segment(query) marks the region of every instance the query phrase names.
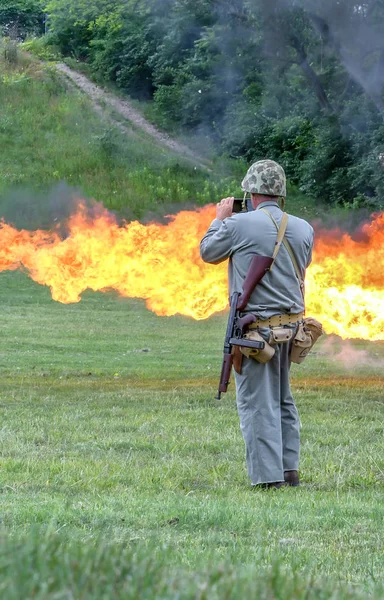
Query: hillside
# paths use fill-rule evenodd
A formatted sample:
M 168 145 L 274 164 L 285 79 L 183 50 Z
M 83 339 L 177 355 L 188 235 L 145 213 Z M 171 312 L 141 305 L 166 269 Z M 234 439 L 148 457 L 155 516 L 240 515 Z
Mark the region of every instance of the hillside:
M 241 195 L 240 182 L 247 168 L 246 162 L 215 159 L 208 170 L 191 152 L 187 157 L 181 145 L 173 151 L 122 115 L 117 119 L 116 109 L 102 102 L 98 104 L 72 84 L 52 66 L 46 66 L 18 51 L 16 61 L 12 63 L 0 57 L 0 145 L 7 150 L 0 154 L 0 197 L 2 201 L 2 216 L 13 220 L 17 211 L 25 215 L 25 199 L 36 192 L 34 203 L 28 203 L 28 216 L 44 217 L 37 205 L 45 202 L 52 188 L 61 184 L 61 192 L 51 192 L 59 196 L 72 195 L 71 189 L 101 202 L 127 219 L 161 216 L 168 212 L 174 212 L 184 206 L 201 206 L 233 194 Z M 291 188 L 292 211 L 311 217 L 317 212 L 313 201 Z M 37 218 L 36 225 L 45 223 Z
M 198 162 L 170 150 L 136 127 L 125 124 L 126 131 L 122 131 L 119 123 L 114 122 L 110 111 L 96 112 L 92 103 L 52 67 L 46 67 L 19 52 L 16 64 L 0 59 L 0 146 L 7 151 L 0 154 L 0 194 L 3 200 L 11 193 L 14 199 L 17 190 L 33 190 L 44 193 L 61 182 L 100 201 L 110 209 L 117 210 L 127 218 L 141 217 L 150 211 L 161 215 L 173 205 L 193 204 L 202 205 L 216 200 L 218 196 L 229 193 L 237 184 L 233 177 L 223 174 L 221 165 L 211 173 L 199 167 Z M 9 213 L 3 211 L 4 218 Z
M 28 0 L 29 13 L 19 0 L 6 0 L 14 6 L 19 25 L 12 34 L 21 37 L 46 31 L 46 35 L 27 43 L 43 57 L 54 56 L 69 59 L 99 82 L 116 85 L 122 95 L 128 95 L 145 105 L 146 116 L 166 130 L 207 140 L 216 153 L 249 161 L 269 156 L 283 164 L 290 180 L 304 192 L 324 203 L 373 209 L 382 208 L 384 200 L 384 171 L 381 157 L 384 151 L 384 12 L 382 3 L 372 0 L 359 4 L 351 0 L 317 2 L 313 0 L 254 0 L 221 0 L 215 1 L 165 0 L 161 2 L 114 0 L 90 3 L 76 0 L 51 0 L 44 8 L 40 0 Z M 0 25 L 9 30 L 9 11 L 0 8 Z M 27 20 L 32 10 L 36 21 Z

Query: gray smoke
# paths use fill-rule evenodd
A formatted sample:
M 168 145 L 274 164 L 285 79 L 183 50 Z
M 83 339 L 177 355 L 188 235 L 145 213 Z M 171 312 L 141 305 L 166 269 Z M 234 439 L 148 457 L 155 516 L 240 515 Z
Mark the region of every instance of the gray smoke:
M 333 237 L 338 241 L 340 238 L 340 231 L 350 234 L 353 240 L 357 242 L 363 242 L 367 240 L 367 236 L 363 229 L 364 225 L 371 222 L 372 218 L 372 212 L 366 209 L 360 209 L 347 212 L 344 210 L 324 213 L 320 218 L 313 219 L 311 223 L 318 235 L 326 234 L 328 238 Z
M 339 363 L 344 369 L 348 370 L 367 369 L 368 367 L 372 370 L 382 370 L 384 366 L 384 357 L 377 352 L 378 346 L 372 343 L 369 350 L 356 348 L 350 340 L 342 340 L 336 336 L 328 336 L 323 343 L 321 349 L 321 353 L 331 359 L 333 363 Z
M 70 215 L 74 213 L 80 201 L 86 206 L 90 217 L 96 216 L 100 210 L 105 210 L 102 205 L 90 199 L 80 190 L 62 182 L 48 189 L 38 191 L 25 188 L 17 188 L 6 192 L 0 195 L 0 218 L 19 229 L 26 229 L 30 230 L 41 229 L 47 230 L 56 229 L 60 226 L 64 226 Z
M 130 207 L 124 207 L 117 212 L 107 208 L 99 201 L 89 198 L 81 189 L 69 186 L 62 182 L 47 190 L 35 191 L 25 188 L 18 188 L 11 190 L 0 196 L 0 219 L 18 229 L 34 230 L 38 229 L 47 230 L 57 230 L 65 237 L 67 233 L 67 224 L 69 217 L 75 213 L 80 204 L 86 207 L 87 216 L 92 220 L 107 211 L 111 220 L 121 226 L 136 219 Z M 175 203 L 162 204 L 156 209 L 146 211 L 139 220 L 142 224 L 155 223 L 169 224 L 170 216 L 183 210 L 190 211 L 196 210 L 196 202 Z
M 316 0 L 301 0 L 301 4 L 308 14 L 312 22 L 326 44 L 332 48 L 344 65 L 351 78 L 360 85 L 374 102 L 379 110 L 383 111 L 384 107 L 382 95 L 384 84 L 384 33 L 383 26 L 384 18 L 382 2 L 372 1 L 365 3 L 354 3 L 347 0 L 336 2 L 332 0 L 324 0 L 320 3 Z

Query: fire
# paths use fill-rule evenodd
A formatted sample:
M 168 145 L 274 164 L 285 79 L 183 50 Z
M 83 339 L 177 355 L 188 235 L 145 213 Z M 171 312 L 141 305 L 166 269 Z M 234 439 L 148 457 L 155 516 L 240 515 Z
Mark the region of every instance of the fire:
M 4 223 L 0 224 L 0 271 L 20 268 L 26 270 L 33 280 L 50 287 L 53 299 L 62 303 L 72 303 L 80 301 L 82 292 L 87 289 L 98 291 L 115 290 L 123 296 L 146 299 L 147 307 L 158 315 L 169 316 L 179 313 L 197 319 L 203 319 L 226 308 L 227 302 L 226 267 L 222 264 L 218 268 L 202 263 L 199 254 L 199 243 L 214 215 L 214 207 L 207 207 L 198 211 L 183 211 L 172 217 L 167 225 L 155 223 L 144 225 L 136 221 L 120 227 L 112 215 L 103 208 L 89 212 L 81 203 L 67 224 L 68 235 L 64 240 L 56 231 L 50 234 L 44 231 L 19 231 Z
M 384 213 L 371 216 L 371 221 L 360 228 L 355 239 L 350 235 L 339 230 L 329 232 L 317 231 L 313 263 L 307 273 L 306 283 L 307 313 L 313 315 L 322 322 L 327 333 L 333 333 L 345 338 L 376 340 L 384 340 Z
M 122 296 L 145 299 L 148 308 L 160 316 L 170 316 L 178 313 L 197 319 L 204 319 L 227 308 L 227 290 L 226 263 L 214 266 L 203 263 L 199 255 L 199 243 L 215 214 L 215 208 L 211 206 L 194 211 L 184 211 L 170 217 L 167 224 L 153 223 L 145 226 L 136 221 L 120 226 L 110 213 L 101 207 L 90 212 L 81 203 L 67 224 L 68 235 L 64 238 L 59 229 L 51 232 L 18 230 L 6 223 L 0 223 L 0 271 L 23 269 L 38 283 L 49 286 L 54 300 L 64 303 L 79 302 L 84 289 L 98 291 L 116 290 Z M 317 233 L 313 264 L 308 270 L 306 283 L 307 313 L 322 321 L 327 332 L 337 334 L 345 338 L 384 339 L 384 213 L 372 217 L 372 221 L 361 228 L 358 240 L 338 230 L 330 232 L 321 231 Z

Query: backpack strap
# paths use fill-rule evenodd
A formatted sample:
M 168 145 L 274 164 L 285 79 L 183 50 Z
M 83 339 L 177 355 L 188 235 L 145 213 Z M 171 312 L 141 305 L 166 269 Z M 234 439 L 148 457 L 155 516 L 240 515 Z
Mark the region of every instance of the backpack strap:
M 273 256 L 274 261 L 276 257 L 282 244 L 284 245 L 289 255 L 291 260 L 298 280 L 300 285 L 300 289 L 304 300 L 304 281 L 301 276 L 301 274 L 296 258 L 292 249 L 288 241 L 285 237 L 286 228 L 288 223 L 288 215 L 284 212 L 280 226 L 271 214 L 271 213 L 264 208 L 261 208 L 262 211 L 269 216 L 278 231 L 278 235 Z M 269 270 L 271 270 L 274 263 L 273 262 Z M 283 230 L 282 236 L 280 235 Z

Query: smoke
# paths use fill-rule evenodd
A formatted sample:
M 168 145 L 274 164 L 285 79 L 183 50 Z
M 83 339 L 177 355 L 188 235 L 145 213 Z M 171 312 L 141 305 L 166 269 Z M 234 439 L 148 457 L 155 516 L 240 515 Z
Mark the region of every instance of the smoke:
M 121 226 L 137 219 L 131 207 L 127 206 L 120 208 L 118 212 L 104 206 L 102 202 L 88 197 L 81 189 L 69 186 L 63 181 L 47 190 L 13 189 L 0 196 L 0 220 L 19 229 L 25 229 L 31 231 L 39 229 L 48 231 L 55 230 L 64 237 L 67 235 L 67 226 L 69 218 L 78 211 L 80 203 L 85 209 L 84 213 L 92 221 L 101 216 L 105 218 L 107 213 L 111 221 Z M 196 203 L 189 202 L 169 203 L 163 204 L 146 211 L 138 220 L 143 224 L 156 223 L 165 225 L 169 223 L 171 215 L 175 215 L 181 211 L 196 211 Z
M 378 2 L 373 1 L 357 4 L 344 0 L 337 2 L 333 0 L 325 0 L 320 3 L 314 0 L 301 0 L 301 4 L 324 42 L 336 53 L 353 80 L 358 83 L 375 103 L 378 109 L 382 111 L 384 107 L 382 96 L 384 81 L 384 62 L 383 9 Z
M 96 218 L 102 214 L 105 216 L 106 209 L 101 203 L 89 198 L 79 189 L 62 182 L 48 189 L 38 191 L 25 188 L 17 188 L 0 195 L 0 219 L 18 229 L 26 229 L 32 231 L 38 229 L 49 230 L 53 229 L 66 236 L 66 228 L 69 217 L 75 213 L 80 204 L 86 208 L 86 213 L 91 220 Z M 116 215 L 114 211 L 108 210 L 112 221 L 121 223 L 124 219 L 121 214 Z
M 61 182 L 48 190 L 44 189 L 38 191 L 25 188 L 19 188 L 8 191 L 0 196 L 0 218 L 6 222 L 12 224 L 19 229 L 51 229 L 55 227 L 60 223 L 66 221 L 74 211 L 79 198 L 84 199 L 84 202 L 90 202 L 84 198 L 84 194 L 77 189 L 69 186 L 65 183 Z
M 384 109 L 384 105 L 382 96 L 384 85 L 384 38 L 383 34 L 384 8 L 382 3 L 372 0 L 358 4 L 345 0 L 324 0 L 320 2 L 316 0 L 266 0 L 266 9 L 277 14 L 282 11 L 286 11 L 288 33 L 283 29 L 282 33 L 287 34 L 287 38 L 291 40 L 298 33 L 298 41 L 306 52 L 305 39 L 302 37 L 304 30 L 295 28 L 294 20 L 290 21 L 290 16 L 296 11 L 302 9 L 314 28 L 314 35 L 317 33 L 321 39 L 321 53 L 330 52 L 337 56 L 352 80 L 360 86 L 374 103 L 381 113 Z M 253 0 L 256 7 L 265 0 Z M 275 41 L 276 48 L 279 41 Z
M 319 218 L 311 220 L 311 224 L 315 230 L 316 236 L 320 237 L 324 236 L 328 239 L 335 239 L 337 242 L 343 234 L 349 234 L 352 240 L 358 243 L 363 243 L 368 240 L 367 233 L 363 226 L 372 222 L 372 211 L 365 209 L 361 209 L 348 212 L 344 210 L 337 211 L 324 214 Z
M 321 350 L 321 354 L 327 356 L 334 363 L 336 362 L 346 370 L 355 370 L 360 368 L 381 369 L 384 367 L 384 357 L 378 354 L 380 353 L 373 351 L 379 347 L 373 342 L 369 350 L 356 348 L 350 340 L 343 340 L 336 336 L 328 336 L 322 344 Z
M 375 104 L 380 113 L 384 112 L 383 92 L 384 88 L 384 4 L 373 0 L 358 4 L 345 0 L 324 0 L 320 2 L 316 0 L 252 0 L 250 4 L 256 17 L 254 21 L 264 23 L 261 39 L 264 40 L 264 60 L 272 57 L 275 65 L 287 63 L 293 58 L 289 54 L 293 48 L 296 55 L 295 61 L 300 64 L 322 107 L 332 111 L 332 103 L 338 104 L 340 98 L 332 98 L 332 91 L 325 90 L 327 78 L 323 78 L 322 66 L 324 57 L 328 66 L 333 64 L 329 55 L 336 56 L 349 75 L 351 81 L 356 83 Z M 267 82 L 274 76 L 267 64 L 263 71 Z M 345 91 L 345 100 L 348 100 L 348 93 L 353 86 L 347 83 Z M 252 34 L 249 26 L 242 32 L 249 38 Z M 312 32 L 305 23 L 308 20 L 313 26 Z M 316 38 L 318 38 L 318 48 L 316 51 Z
M 274 139 L 264 138 L 272 120 L 278 121 L 290 114 L 304 114 L 313 119 L 321 107 L 326 114 L 340 118 L 327 125 L 347 141 L 350 135 L 374 126 L 367 123 L 367 115 L 372 111 L 372 119 L 380 120 L 373 106 L 372 101 L 380 112 L 384 112 L 382 94 L 384 83 L 384 38 L 380 24 L 384 23 L 384 14 L 378 14 L 373 2 L 356 5 L 347 0 L 325 0 L 320 3 L 316 0 L 218 0 L 214 5 L 213 26 L 201 34 L 192 68 L 197 74 L 196 86 L 188 88 L 190 93 L 184 106 L 187 122 L 194 109 L 202 116 L 202 122 L 193 130 L 203 147 L 211 139 L 234 157 L 261 158 L 269 156 L 282 161 L 290 176 L 297 175 L 296 157 L 292 158 L 289 151 L 282 158 L 277 128 L 274 156 Z M 372 190 L 376 185 L 372 180 L 371 185 L 359 184 L 368 195 L 377 196 Z M 299 72 L 306 80 L 306 85 L 292 85 Z M 372 168 L 376 169 L 381 147 L 378 142 L 377 157 L 372 156 Z M 204 47 L 209 60 L 205 64 L 198 52 Z M 336 158 L 337 167 L 347 166 L 340 157 L 339 164 Z M 354 104 L 349 101 L 357 98 L 362 100 Z M 205 70 L 209 64 L 209 77 Z

